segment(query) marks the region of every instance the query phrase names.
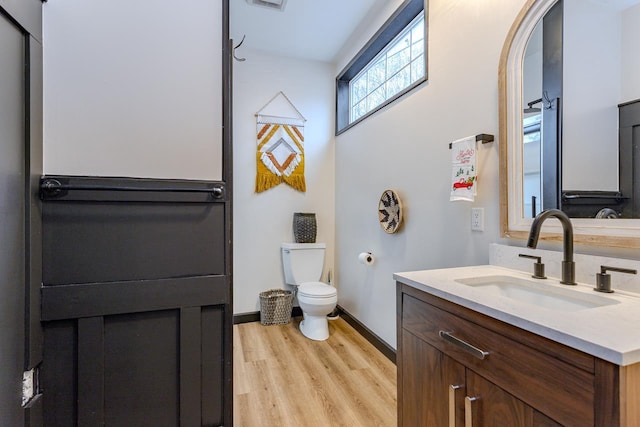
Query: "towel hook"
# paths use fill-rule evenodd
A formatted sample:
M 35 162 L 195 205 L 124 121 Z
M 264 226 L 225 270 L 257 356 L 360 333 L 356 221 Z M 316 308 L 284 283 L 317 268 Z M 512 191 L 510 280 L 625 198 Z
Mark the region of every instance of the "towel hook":
M 245 39 L 246 35 L 247 34 L 243 35 L 242 39 L 239 44 L 234 47 L 233 50 L 233 58 L 238 61 L 241 62 L 247 61 L 246 60 L 246 58 L 240 58 L 236 56 L 236 51 L 243 43 Z
M 550 99 L 547 91 L 545 90 L 543 93 L 544 109 L 551 110 L 549 109 L 553 109 L 554 105 L 553 106 L 554 102 L 555 101 Z

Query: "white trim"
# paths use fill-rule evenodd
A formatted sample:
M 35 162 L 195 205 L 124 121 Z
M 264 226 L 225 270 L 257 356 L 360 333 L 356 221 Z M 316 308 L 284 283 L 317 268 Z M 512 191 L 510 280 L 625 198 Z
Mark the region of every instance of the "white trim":
M 523 116 L 522 74 L 524 54 L 529 37 L 538 22 L 558 0 L 539 0 L 534 3 L 523 20 L 513 39 L 506 66 L 506 78 L 507 138 L 508 143 L 507 158 L 507 170 L 509 186 L 508 193 L 508 231 L 518 231 L 529 232 L 533 219 L 524 217 L 523 206 L 523 193 L 522 160 L 522 145 L 523 136 L 521 131 Z M 571 218 L 575 235 L 588 235 L 596 237 L 627 237 L 640 239 L 640 219 L 609 219 Z M 546 222 L 544 228 L 546 232 L 562 233 L 562 227 L 558 221 Z

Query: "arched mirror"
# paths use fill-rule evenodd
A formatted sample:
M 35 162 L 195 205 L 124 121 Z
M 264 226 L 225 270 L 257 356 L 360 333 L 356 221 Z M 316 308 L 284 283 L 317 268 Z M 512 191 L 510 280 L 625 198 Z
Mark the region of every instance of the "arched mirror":
M 576 242 L 595 245 L 640 248 L 640 0 L 529 0 L 515 21 L 504 44 L 499 69 L 500 115 L 501 230 L 503 237 L 526 238 L 534 216 L 542 210 L 552 208 L 560 209 L 572 217 Z M 550 223 L 549 229 L 554 231 L 541 238 L 560 240 L 560 227 L 554 230 Z

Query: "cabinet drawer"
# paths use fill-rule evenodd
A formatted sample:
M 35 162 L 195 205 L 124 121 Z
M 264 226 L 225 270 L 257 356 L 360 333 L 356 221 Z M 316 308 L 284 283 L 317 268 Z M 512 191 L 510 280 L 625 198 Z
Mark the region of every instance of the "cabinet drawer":
M 566 426 L 585 426 L 594 425 L 595 378 L 593 374 L 498 333 L 406 294 L 403 294 L 402 328 L 435 347 L 514 396 Z M 475 350 L 452 343 L 451 340 L 459 340 L 472 346 Z M 448 340 L 441 336 L 440 331 L 449 333 L 453 338 Z M 478 350 L 488 353 L 483 360 L 479 358 Z

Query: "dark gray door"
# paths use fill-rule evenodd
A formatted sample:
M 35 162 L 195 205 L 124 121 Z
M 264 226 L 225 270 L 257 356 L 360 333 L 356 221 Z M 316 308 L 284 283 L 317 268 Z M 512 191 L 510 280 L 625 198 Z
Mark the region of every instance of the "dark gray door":
M 2 366 L 0 370 L 0 412 L 3 425 L 18 426 L 22 424 L 21 391 L 21 383 L 24 360 L 25 266 L 25 154 L 24 143 L 25 139 L 24 94 L 24 65 L 25 39 L 20 29 L 10 22 L 6 15 L 0 12 L 0 270 L 0 362 Z
M 209 426 L 230 425 L 231 395 L 227 390 L 230 384 L 232 310 L 230 273 L 227 266 L 229 241 L 226 183 L 220 182 L 84 177 L 46 176 L 43 180 L 43 268 L 42 317 L 45 333 L 44 359 L 42 373 L 45 426 Z M 46 191 L 53 186 L 61 190 Z
M 544 16 L 543 29 L 543 74 L 542 147 L 541 161 L 543 194 L 542 209 L 561 209 L 562 165 L 562 92 L 563 60 L 562 49 L 563 14 L 563 1 L 559 0 Z
M 640 100 L 636 100 L 619 105 L 619 189 L 626 202 L 622 210 L 622 218 L 640 218 Z
M 231 161 L 231 94 L 228 34 L 228 0 L 223 0 L 223 11 L 223 116 L 223 179 L 219 181 L 200 181 L 103 177 L 45 176 L 41 180 L 42 214 L 42 323 L 44 327 L 44 357 L 40 375 L 45 426 L 233 426 L 232 358 Z
M 22 383 L 23 371 L 36 371 L 42 359 L 42 330 L 40 325 L 41 241 L 40 205 L 37 188 L 42 169 L 42 84 L 41 5 L 39 0 L 10 1 L 0 0 L 0 364 L 0 424 L 15 426 L 25 425 L 34 426 L 42 425 L 40 397 L 37 393 L 37 372 L 35 375 L 31 394 L 23 401 Z

